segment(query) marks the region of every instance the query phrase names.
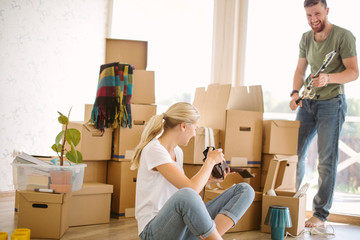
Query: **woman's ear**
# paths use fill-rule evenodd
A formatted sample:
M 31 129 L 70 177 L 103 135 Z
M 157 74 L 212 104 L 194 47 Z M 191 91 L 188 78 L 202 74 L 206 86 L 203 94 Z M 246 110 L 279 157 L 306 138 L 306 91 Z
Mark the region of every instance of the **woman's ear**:
M 183 122 L 179 124 L 180 129 L 182 132 L 186 130 L 186 124 L 187 123 Z

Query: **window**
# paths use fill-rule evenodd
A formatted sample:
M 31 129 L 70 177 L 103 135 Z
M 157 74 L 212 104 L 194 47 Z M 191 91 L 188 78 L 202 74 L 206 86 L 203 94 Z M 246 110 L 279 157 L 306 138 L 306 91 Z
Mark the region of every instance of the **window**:
M 298 57 L 298 45 L 303 32 L 310 30 L 305 14 L 302 2 L 282 0 L 275 2 L 261 0 L 249 1 L 248 28 L 247 49 L 245 79 L 246 85 L 261 84 L 263 88 L 265 113 L 263 118 L 278 118 L 295 119 L 295 113 L 290 110 L 288 106 L 290 100 L 289 95 L 292 89 L 292 80 Z M 360 159 L 359 155 L 360 149 L 360 100 L 357 86 L 360 80 L 345 84 L 348 108 L 348 114 L 341 133 L 338 172 L 332 212 L 360 215 L 360 210 L 354 205 L 359 203 L 360 195 Z M 359 18 L 358 10 L 360 6 L 360 2 L 352 0 L 344 1 L 328 1 L 329 13 L 329 21 L 335 24 L 348 29 L 357 37 L 357 48 L 359 53 L 360 41 L 360 30 L 357 25 Z M 305 181 L 317 184 L 317 173 L 316 169 L 317 157 L 316 138 L 309 149 Z M 311 210 L 313 196 L 317 187 L 309 190 L 308 202 L 307 207 Z

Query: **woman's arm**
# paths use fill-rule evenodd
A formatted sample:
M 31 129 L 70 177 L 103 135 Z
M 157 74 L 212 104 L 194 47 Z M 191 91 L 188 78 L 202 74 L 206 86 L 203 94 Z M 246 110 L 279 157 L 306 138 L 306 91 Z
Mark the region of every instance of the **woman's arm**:
M 169 182 L 179 189 L 186 187 L 192 188 L 199 193 L 207 183 L 210 177 L 213 168 L 215 164 L 220 163 L 224 161 L 222 149 L 216 149 L 208 152 L 207 159 L 197 174 L 190 179 L 175 165 L 171 163 L 163 164 L 156 167 L 156 170 L 160 172 Z

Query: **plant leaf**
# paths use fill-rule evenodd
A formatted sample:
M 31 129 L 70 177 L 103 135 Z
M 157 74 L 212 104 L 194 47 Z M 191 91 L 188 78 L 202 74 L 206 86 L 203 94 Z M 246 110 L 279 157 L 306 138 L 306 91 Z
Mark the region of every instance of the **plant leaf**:
M 79 130 L 74 128 L 69 128 L 71 129 L 67 129 L 67 132 L 66 139 L 69 143 L 69 144 L 73 143 L 74 145 L 74 147 L 78 145 L 80 141 L 81 137 L 81 134 Z
M 53 144 L 51 148 L 56 152 L 61 152 L 62 144 Z
M 67 117 L 60 112 L 58 110 L 58 112 L 60 116 L 58 118 L 59 123 L 64 124 L 62 125 L 67 125 L 69 121 L 68 118 L 69 117 Z
M 66 155 L 67 159 L 68 159 L 72 162 L 77 164 L 82 162 L 83 158 L 82 160 L 82 155 L 79 151 L 75 151 L 77 152 L 75 153 L 71 151 L 67 152 Z
M 62 131 L 56 136 L 55 143 L 55 144 L 59 144 L 61 141 L 63 137 L 64 133 L 64 131 Z

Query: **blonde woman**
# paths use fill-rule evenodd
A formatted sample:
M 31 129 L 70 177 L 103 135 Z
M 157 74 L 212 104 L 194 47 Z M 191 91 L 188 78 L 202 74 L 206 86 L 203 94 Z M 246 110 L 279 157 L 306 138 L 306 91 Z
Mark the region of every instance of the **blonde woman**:
M 225 161 L 222 149 L 210 150 L 206 160 L 197 174 L 190 179 L 183 172 L 183 153 L 179 146 L 186 146 L 191 138 L 195 136 L 197 126 L 200 116 L 198 111 L 192 104 L 181 102 L 171 106 L 165 113 L 153 116 L 147 124 L 142 134 L 141 140 L 136 149 L 132 162 L 132 169 L 138 168 L 138 173 L 136 189 L 136 201 L 135 214 L 138 224 L 138 231 L 140 238 L 148 240 L 191 239 L 222 239 L 222 235 L 229 229 L 236 224 L 251 204 L 254 198 L 254 191 L 246 182 L 235 185 L 213 200 L 205 204 L 199 194 L 206 184 L 219 181 L 211 177 L 211 172 L 215 164 Z

